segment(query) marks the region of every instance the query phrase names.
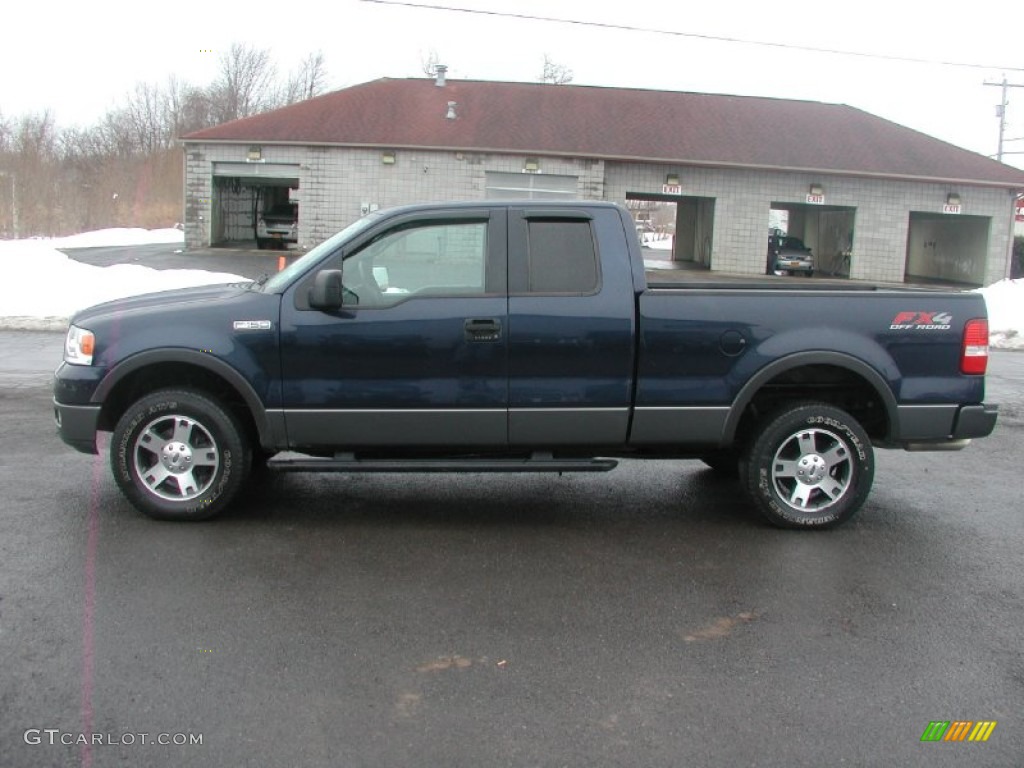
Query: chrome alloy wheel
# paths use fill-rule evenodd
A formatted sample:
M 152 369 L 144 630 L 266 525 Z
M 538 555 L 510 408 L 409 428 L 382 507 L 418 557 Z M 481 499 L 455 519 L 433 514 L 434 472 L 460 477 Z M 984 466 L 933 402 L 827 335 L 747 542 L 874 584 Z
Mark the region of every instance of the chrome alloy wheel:
M 810 429 L 797 432 L 784 441 L 776 452 L 772 463 L 771 477 L 776 493 L 789 506 L 795 510 L 817 512 L 828 508 L 840 501 L 850 489 L 853 476 L 853 462 L 849 447 L 843 439 L 834 432 L 823 429 Z
M 159 498 L 174 501 L 186 501 L 204 494 L 212 485 L 220 464 L 220 450 L 210 432 L 196 420 L 182 415 L 163 415 L 149 422 L 134 441 L 133 454 L 134 471 L 149 491 Z

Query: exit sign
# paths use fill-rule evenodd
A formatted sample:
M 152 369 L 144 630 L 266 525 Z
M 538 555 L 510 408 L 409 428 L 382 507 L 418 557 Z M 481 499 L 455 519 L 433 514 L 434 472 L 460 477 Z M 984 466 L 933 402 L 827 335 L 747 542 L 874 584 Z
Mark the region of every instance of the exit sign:
M 806 203 L 816 205 L 824 205 L 825 201 L 825 198 L 823 194 L 819 195 L 811 194 L 806 195 Z
M 663 194 L 670 195 L 682 195 L 682 188 L 681 184 L 663 184 Z
M 961 214 L 961 205 L 943 204 L 943 214 L 949 214 L 956 215 Z

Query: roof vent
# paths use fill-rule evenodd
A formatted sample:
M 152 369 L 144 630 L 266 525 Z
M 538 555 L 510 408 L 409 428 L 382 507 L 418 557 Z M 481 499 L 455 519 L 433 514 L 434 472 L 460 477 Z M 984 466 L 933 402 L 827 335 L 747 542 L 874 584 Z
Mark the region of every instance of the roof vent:
M 444 87 L 446 84 L 447 65 L 438 64 L 436 67 L 436 78 L 435 85 L 439 87 Z
M 458 102 L 450 101 L 447 103 L 448 109 L 446 116 L 447 119 L 452 120 L 457 119 L 456 108 Z

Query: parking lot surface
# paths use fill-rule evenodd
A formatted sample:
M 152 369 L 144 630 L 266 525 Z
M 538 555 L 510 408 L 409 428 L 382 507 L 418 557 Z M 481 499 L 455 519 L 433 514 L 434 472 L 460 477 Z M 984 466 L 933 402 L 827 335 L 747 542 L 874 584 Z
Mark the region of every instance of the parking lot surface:
M 628 462 L 611 474 L 574 476 L 284 475 L 251 490 L 229 515 L 205 524 L 158 524 L 138 515 L 116 491 L 104 456 L 81 455 L 62 445 L 54 434 L 47 381 L 62 347 L 60 334 L 0 333 L 0 412 L 5 438 L 0 460 L 0 716 L 0 765 L 302 766 L 576 766 L 1019 765 L 1024 749 L 1024 569 L 1020 482 L 1024 354 L 996 353 L 989 397 L 1004 400 L 1004 418 L 993 436 L 952 455 L 880 452 L 874 494 L 854 522 L 829 533 L 786 532 L 764 526 L 732 485 L 693 462 Z M 997 721 L 987 743 L 924 743 L 920 739 L 931 721 Z

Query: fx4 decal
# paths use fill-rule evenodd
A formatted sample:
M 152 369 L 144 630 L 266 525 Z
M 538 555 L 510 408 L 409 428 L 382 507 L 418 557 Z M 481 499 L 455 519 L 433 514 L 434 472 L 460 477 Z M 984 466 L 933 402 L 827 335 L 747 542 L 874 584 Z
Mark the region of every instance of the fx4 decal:
M 897 314 L 890 324 L 890 330 L 951 330 L 953 317 L 951 313 L 945 312 L 928 312 L 906 311 Z

